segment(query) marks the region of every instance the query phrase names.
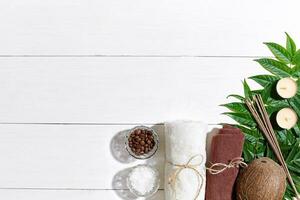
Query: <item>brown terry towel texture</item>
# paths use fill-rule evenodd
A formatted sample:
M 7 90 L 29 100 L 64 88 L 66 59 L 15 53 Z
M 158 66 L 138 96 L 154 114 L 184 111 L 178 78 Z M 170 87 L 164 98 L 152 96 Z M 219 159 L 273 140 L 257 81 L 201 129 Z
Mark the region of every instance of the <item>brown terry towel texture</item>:
M 242 156 L 242 152 L 244 141 L 244 136 L 240 129 L 228 126 L 224 126 L 217 135 L 213 136 L 211 144 L 211 151 L 209 155 L 208 162 L 208 168 L 212 164 L 217 163 L 221 163 L 228 164 L 232 159 L 237 158 Z M 216 175 L 210 174 L 207 170 L 206 200 L 232 200 L 234 188 L 234 186 L 239 170 L 238 168 L 231 168 L 227 169 L 221 173 Z

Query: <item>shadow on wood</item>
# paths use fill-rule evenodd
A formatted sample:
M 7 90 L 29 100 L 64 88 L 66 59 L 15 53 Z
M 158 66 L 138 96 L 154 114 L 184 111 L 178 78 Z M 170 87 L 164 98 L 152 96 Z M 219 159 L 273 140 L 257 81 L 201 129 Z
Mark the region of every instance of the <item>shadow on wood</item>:
M 127 168 L 123 170 L 118 172 L 114 177 L 112 183 L 112 188 L 114 188 L 118 196 L 124 200 L 134 200 L 138 198 L 133 194 L 130 191 L 127 186 L 127 179 L 129 172 L 130 174 L 131 168 Z
M 127 151 L 125 147 L 125 139 L 126 133 L 130 130 L 125 130 L 120 132 L 119 132 L 113 137 L 111 141 L 110 146 L 111 153 L 116 160 L 120 162 L 125 164 L 128 163 L 134 162 L 135 160 Z

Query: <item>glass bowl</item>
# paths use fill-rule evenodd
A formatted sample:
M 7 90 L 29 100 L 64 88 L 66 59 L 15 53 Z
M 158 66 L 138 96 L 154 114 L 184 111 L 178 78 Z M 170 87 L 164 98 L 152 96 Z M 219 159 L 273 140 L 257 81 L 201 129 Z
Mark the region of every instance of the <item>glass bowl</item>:
M 129 189 L 134 195 L 138 197 L 142 197 L 146 198 L 152 196 L 158 191 L 160 183 L 159 174 L 157 170 L 149 165 L 143 164 L 136 166 L 132 168 L 128 175 L 127 180 L 127 186 Z M 146 190 L 143 188 L 143 184 L 146 184 L 150 182 L 151 183 L 152 181 L 152 188 L 148 191 L 143 193 L 139 192 L 142 190 Z M 145 170 L 148 171 L 148 174 L 143 172 L 145 172 Z M 154 177 L 148 177 L 152 175 L 152 173 Z M 144 185 L 144 188 L 148 186 Z
M 125 140 L 125 147 L 129 154 L 135 158 L 138 159 L 147 159 L 151 157 L 155 154 L 158 149 L 159 143 L 159 138 L 157 133 L 151 128 L 144 126 L 136 126 L 138 127 L 134 127 L 134 128 L 127 132 Z M 139 155 L 135 154 L 132 150 L 129 145 L 129 139 L 130 135 L 136 131 L 137 130 L 145 130 L 150 131 L 153 136 L 153 138 L 155 143 L 152 149 L 147 153 Z

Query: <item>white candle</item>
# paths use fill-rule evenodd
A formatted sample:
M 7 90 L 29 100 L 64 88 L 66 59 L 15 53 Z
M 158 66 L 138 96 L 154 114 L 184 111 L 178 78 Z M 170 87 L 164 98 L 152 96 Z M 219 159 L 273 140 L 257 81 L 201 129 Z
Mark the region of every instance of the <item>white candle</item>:
M 290 129 L 296 125 L 298 118 L 297 114 L 296 113 L 293 109 L 289 108 L 283 108 L 278 112 L 276 116 L 276 120 L 279 126 L 284 129 Z
M 288 78 L 283 78 L 280 80 L 278 82 L 276 86 L 277 93 L 283 98 L 291 98 L 296 95 L 298 88 L 296 81 L 291 78 L 287 77 Z

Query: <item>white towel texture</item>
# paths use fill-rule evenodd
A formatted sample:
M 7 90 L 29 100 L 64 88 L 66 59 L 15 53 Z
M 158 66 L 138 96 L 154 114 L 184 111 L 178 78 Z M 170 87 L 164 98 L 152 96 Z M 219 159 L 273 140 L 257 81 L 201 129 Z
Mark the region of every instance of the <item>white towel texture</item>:
M 195 200 L 205 200 L 205 182 L 206 170 L 205 166 L 206 160 L 206 143 L 207 127 L 203 122 L 189 121 L 175 121 L 165 123 L 166 152 L 165 179 L 165 200 L 194 200 L 199 190 L 200 193 Z M 186 168 L 178 165 L 186 165 L 190 159 L 189 166 L 193 168 Z M 177 175 L 176 172 L 179 172 L 179 169 L 183 169 Z M 203 185 L 200 190 L 199 183 Z M 200 173 L 201 177 L 197 174 Z

